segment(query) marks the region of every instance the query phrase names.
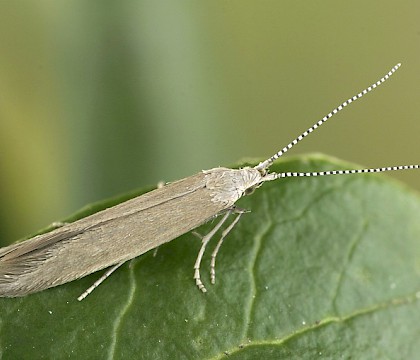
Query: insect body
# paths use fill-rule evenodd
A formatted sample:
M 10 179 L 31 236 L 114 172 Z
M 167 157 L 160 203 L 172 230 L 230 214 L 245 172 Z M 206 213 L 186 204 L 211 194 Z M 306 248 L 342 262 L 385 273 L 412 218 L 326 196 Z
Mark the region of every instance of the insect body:
M 72 281 L 102 269 L 113 266 L 94 284 L 77 299 L 82 300 L 116 269 L 125 262 L 176 238 L 181 235 L 194 229 L 217 215 L 223 215 L 218 224 L 206 235 L 201 238 L 202 244 L 194 268 L 194 278 L 199 290 L 207 291 L 200 278 L 200 264 L 207 244 L 233 213 L 237 215 L 228 227 L 223 231 L 212 255 L 211 266 L 211 282 L 215 282 L 215 261 L 217 253 L 225 237 L 236 224 L 244 211 L 235 208 L 235 202 L 265 182 L 285 177 L 302 176 L 317 176 L 413 169 L 418 169 L 420 165 L 410 165 L 370 169 L 348 170 L 302 173 L 269 173 L 268 170 L 272 163 L 305 137 L 347 105 L 361 97 L 385 81 L 400 67 L 398 63 L 394 68 L 376 83 L 346 101 L 327 115 L 273 156 L 252 168 L 248 167 L 241 169 L 214 168 L 172 183 L 160 188 L 49 232 L 0 249 L 0 296 L 7 297 L 22 296 Z
M 0 295 L 5 296 L 21 296 L 71 281 L 107 267 L 124 262 L 159 246 L 197 227 L 221 212 L 228 210 L 227 215 L 237 200 L 242 196 L 245 190 L 258 185 L 262 178 L 258 170 L 250 169 L 235 170 L 224 168 L 215 168 L 175 182 L 115 206 L 31 239 L 0 249 Z

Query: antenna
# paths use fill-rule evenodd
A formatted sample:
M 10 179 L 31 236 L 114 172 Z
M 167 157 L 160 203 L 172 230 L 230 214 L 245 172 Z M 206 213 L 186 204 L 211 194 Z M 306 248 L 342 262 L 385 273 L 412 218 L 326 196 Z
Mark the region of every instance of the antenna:
M 373 173 L 389 171 L 407 170 L 414 169 L 420 169 L 420 165 L 403 165 L 401 166 L 396 166 L 376 168 L 357 169 L 337 170 L 326 171 L 312 172 L 296 172 L 274 173 L 269 173 L 264 177 L 264 181 L 269 181 L 281 178 L 290 177 L 311 177 L 333 175 L 344 175 L 366 173 Z
M 316 123 L 291 142 L 281 150 L 266 160 L 254 167 L 261 172 L 270 167 L 272 163 L 284 154 L 300 141 L 311 133 L 324 123 L 334 115 L 340 111 L 345 107 L 351 103 L 357 100 L 383 83 L 401 66 L 401 63 L 398 63 L 384 76 L 379 80 L 361 92 L 345 101 Z M 394 170 L 400 170 L 399 168 Z M 386 169 L 381 171 L 387 171 Z M 316 176 L 315 174 L 310 176 Z

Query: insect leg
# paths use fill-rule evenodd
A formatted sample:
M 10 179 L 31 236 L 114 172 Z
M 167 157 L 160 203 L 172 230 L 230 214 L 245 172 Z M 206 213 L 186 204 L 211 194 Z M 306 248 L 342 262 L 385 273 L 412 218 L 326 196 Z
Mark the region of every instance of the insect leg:
M 126 262 L 124 261 L 115 265 L 110 268 L 96 281 L 76 299 L 79 301 L 81 301 L 84 299 L 90 294 L 104 281 L 118 268 L 123 264 Z
M 194 268 L 195 272 L 194 273 L 194 277 L 196 284 L 198 287 L 202 292 L 206 292 L 207 291 L 204 285 L 201 280 L 200 273 L 200 266 L 203 255 L 205 251 L 206 246 L 211 239 L 214 235 L 220 228 L 227 219 L 234 211 L 234 209 L 229 209 L 223 217 L 215 227 L 207 234 L 202 238 L 202 244 L 195 263 Z
M 57 221 L 52 223 L 51 224 L 50 226 L 55 229 L 58 228 L 62 227 L 63 226 L 69 224 L 66 222 Z
M 215 285 L 215 267 L 216 257 L 221 246 L 225 238 L 238 222 L 242 214 L 246 212 L 245 210 L 235 208 L 233 211 L 238 215 L 236 217 L 232 222 L 222 233 L 221 237 L 216 246 L 211 256 L 210 272 L 211 278 L 211 283 Z

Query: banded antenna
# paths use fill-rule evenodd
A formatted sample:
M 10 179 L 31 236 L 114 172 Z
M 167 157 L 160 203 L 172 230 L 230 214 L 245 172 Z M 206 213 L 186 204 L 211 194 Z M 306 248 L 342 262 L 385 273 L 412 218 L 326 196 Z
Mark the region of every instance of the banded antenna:
M 299 142 L 304 138 L 310 134 L 329 119 L 348 105 L 357 100 L 383 83 L 401 66 L 401 63 L 398 63 L 384 76 L 379 80 L 361 92 L 345 101 L 300 135 L 291 142 L 281 150 L 266 160 L 254 167 L 262 173 L 271 166 L 273 162 L 283 155 L 295 145 Z M 361 172 L 373 172 L 374 169 L 375 172 L 392 170 L 402 170 L 406 167 L 395 167 L 391 169 L 386 168 L 370 169 L 366 169 L 366 171 L 358 171 Z M 313 175 L 308 175 L 305 173 L 301 175 L 297 175 L 296 173 L 292 173 L 296 175 L 287 175 L 288 176 L 322 176 L 321 173 L 310 173 Z M 281 177 L 285 177 L 286 175 L 274 177 L 276 178 Z M 323 175 L 333 175 L 332 174 L 322 174 Z M 273 180 L 268 178 L 265 180 Z
M 296 172 L 274 173 L 267 173 L 267 169 L 271 166 L 273 162 L 284 154 L 296 144 L 315 130 L 338 112 L 351 103 L 357 100 L 383 83 L 402 65 L 398 63 L 384 76 L 379 80 L 361 92 L 345 101 L 320 120 L 278 152 L 271 157 L 255 166 L 254 168 L 264 174 L 263 181 L 269 181 L 281 178 L 290 177 L 309 177 L 333 175 L 342 175 L 366 173 L 404 170 L 419 169 L 420 165 L 404 165 L 384 167 L 360 169 L 337 170 L 313 172 Z

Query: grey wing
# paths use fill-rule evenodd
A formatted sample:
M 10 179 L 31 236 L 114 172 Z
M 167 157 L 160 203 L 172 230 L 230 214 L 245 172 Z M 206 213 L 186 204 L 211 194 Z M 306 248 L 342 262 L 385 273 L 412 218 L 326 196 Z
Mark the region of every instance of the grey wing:
M 48 249 L 53 245 L 59 242 L 73 237 L 81 233 L 79 231 L 74 231 L 67 229 L 63 229 L 63 231 L 51 233 L 51 232 L 34 238 L 30 240 L 11 245 L 0 249 L 0 283 L 9 282 L 15 275 L 28 272 L 33 267 L 47 259 L 49 255 Z
M 204 175 L 200 173 L 191 177 L 181 180 L 85 218 L 46 234 L 40 235 L 29 240 L 0 249 L 0 296 L 21 296 L 71 281 L 120 262 L 125 261 L 140 255 L 197 227 L 224 209 L 225 205 L 212 202 L 208 190 L 205 186 Z

